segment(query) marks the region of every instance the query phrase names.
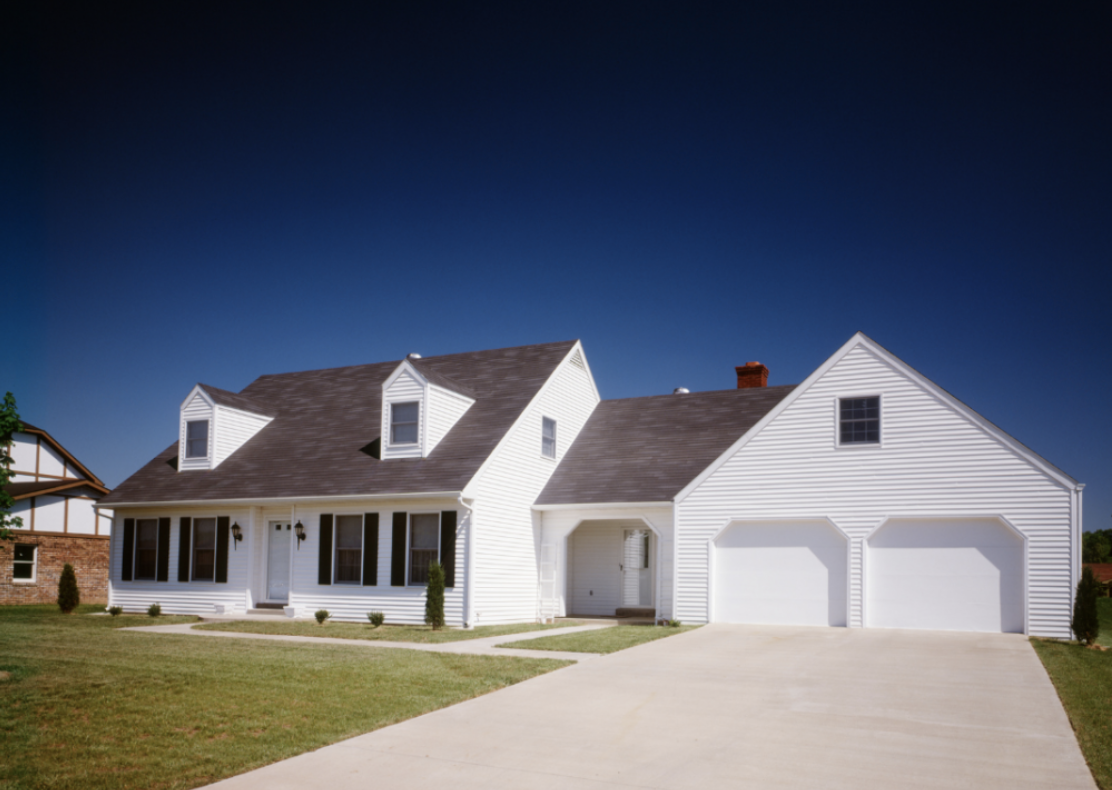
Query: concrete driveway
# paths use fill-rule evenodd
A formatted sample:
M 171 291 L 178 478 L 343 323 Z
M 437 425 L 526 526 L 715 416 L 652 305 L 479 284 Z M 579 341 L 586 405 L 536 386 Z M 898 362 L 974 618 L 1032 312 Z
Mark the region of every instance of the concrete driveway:
M 221 790 L 310 788 L 325 790 L 451 788 L 723 788 L 996 788 L 1096 788 L 1052 685 L 1024 636 L 908 631 L 714 625 L 581 664 L 445 709 L 218 783 Z

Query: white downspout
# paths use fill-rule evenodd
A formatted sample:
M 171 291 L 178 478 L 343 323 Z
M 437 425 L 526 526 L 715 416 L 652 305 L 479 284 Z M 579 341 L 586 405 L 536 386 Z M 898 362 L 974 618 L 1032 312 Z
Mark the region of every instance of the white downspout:
M 466 558 L 465 562 L 466 574 L 464 589 L 464 629 L 470 629 L 474 627 L 473 599 L 473 535 L 475 527 L 474 509 L 463 501 L 463 493 L 459 492 L 457 503 L 468 511 L 469 520 L 466 543 Z

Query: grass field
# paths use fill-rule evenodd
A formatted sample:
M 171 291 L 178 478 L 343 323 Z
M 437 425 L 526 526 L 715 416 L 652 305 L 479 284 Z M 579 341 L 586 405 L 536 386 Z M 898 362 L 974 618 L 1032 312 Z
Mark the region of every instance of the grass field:
M 698 626 L 663 627 L 627 625 L 611 627 L 565 635 L 557 635 L 508 643 L 499 646 L 513 648 L 608 654 L 641 644 L 692 630 Z
M 565 665 L 562 661 L 446 654 L 356 646 L 289 644 L 126 632 L 119 627 L 185 621 L 193 618 L 130 616 L 87 616 L 104 607 L 83 606 L 76 615 L 64 616 L 53 606 L 0 607 L 0 671 L 10 674 L 0 682 L 0 735 L 4 750 L 0 765 L 0 787 L 4 790 L 81 790 L 193 788 L 513 684 Z
M 374 629 L 370 624 L 334 622 L 327 621 L 321 626 L 314 621 L 296 620 L 279 620 L 274 622 L 258 621 L 232 621 L 199 625 L 194 630 L 204 630 L 264 634 L 338 638 L 358 640 L 406 642 L 421 643 L 443 643 L 545 630 L 579 624 L 575 623 L 564 623 L 557 625 L 545 625 L 532 623 L 496 626 L 481 626 L 467 630 L 455 628 L 448 628 L 435 631 L 426 626 L 386 625 Z

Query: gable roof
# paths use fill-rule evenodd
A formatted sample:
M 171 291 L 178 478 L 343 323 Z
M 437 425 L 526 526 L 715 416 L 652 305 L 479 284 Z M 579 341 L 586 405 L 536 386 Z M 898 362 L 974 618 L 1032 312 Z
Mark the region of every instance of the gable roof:
M 239 394 L 272 411 L 276 417 L 216 469 L 177 473 L 177 440 L 102 500 L 103 505 L 180 502 L 360 496 L 461 491 L 513 423 L 577 341 L 561 342 L 423 358 L 422 366 L 475 392 L 475 402 L 428 457 L 378 460 L 366 450 L 381 434 L 382 383 L 401 363 L 397 361 L 322 370 L 261 376 Z
M 268 404 L 242 394 L 235 393 L 208 385 L 199 383 L 197 386 L 203 390 L 212 400 L 215 404 L 272 418 L 276 413 L 272 406 Z
M 5 487 L 5 491 L 16 501 L 34 496 L 39 496 L 63 492 L 81 488 L 87 488 L 96 493 L 103 494 L 108 493 L 108 489 L 104 486 L 90 480 L 80 479 L 54 479 L 46 481 L 9 482 Z
M 603 401 L 598 405 L 534 504 L 541 505 L 668 501 L 795 388 L 793 384 L 770 387 L 655 396 Z
M 20 419 L 23 429 L 21 432 L 39 436 L 44 439 L 69 462 L 79 469 L 88 479 L 103 487 L 103 482 L 47 432 L 43 429 L 34 426 Z

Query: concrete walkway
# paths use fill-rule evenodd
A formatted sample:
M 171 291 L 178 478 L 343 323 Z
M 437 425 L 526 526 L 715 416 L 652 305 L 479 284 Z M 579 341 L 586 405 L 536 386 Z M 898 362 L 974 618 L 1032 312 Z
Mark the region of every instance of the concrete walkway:
M 132 627 L 119 630 L 151 633 L 182 634 L 193 636 L 297 642 L 316 645 L 325 644 L 362 647 L 395 648 L 431 652 L 540 658 L 580 661 L 598 658 L 598 654 L 496 647 L 497 645 L 549 636 L 569 634 L 616 626 L 612 624 L 597 624 L 560 628 L 442 643 L 420 643 L 322 637 L 197 630 L 194 623 L 172 625 Z M 237 618 L 221 617 L 221 621 L 248 619 L 241 616 Z
M 220 782 L 212 787 L 228 790 L 472 789 L 627 788 L 836 788 L 978 788 L 1094 790 L 1095 786 L 1049 678 L 1023 636 L 906 631 L 714 625 L 571 666 L 481 697 Z

